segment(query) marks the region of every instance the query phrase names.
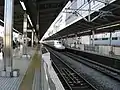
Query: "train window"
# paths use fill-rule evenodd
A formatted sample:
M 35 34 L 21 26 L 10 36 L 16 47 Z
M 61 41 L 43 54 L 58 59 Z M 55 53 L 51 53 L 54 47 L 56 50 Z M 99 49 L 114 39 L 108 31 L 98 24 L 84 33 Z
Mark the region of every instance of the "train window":
M 93 40 L 101 40 L 101 38 L 96 38 Z
M 112 40 L 117 40 L 119 38 L 117 37 L 112 37 Z
M 108 40 L 108 38 L 102 38 L 102 40 Z
M 61 44 L 63 42 L 58 42 Z
M 101 40 L 101 38 L 98 38 L 98 40 Z
M 98 38 L 93 39 L 96 40 L 98 40 Z

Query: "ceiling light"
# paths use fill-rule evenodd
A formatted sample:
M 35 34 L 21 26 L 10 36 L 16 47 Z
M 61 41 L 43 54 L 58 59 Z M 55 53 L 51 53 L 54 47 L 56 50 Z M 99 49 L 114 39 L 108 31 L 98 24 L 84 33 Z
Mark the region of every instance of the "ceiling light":
M 19 31 L 14 28 L 13 29 L 13 30 L 19 33 L 21 33 Z M 0 19 L 0 22 L 4 23 L 4 21 Z
M 27 32 L 32 32 L 32 30 L 30 29 L 28 29 Z
M 104 26 L 106 27 L 102 27 L 95 29 L 98 30 L 105 29 L 117 26 L 119 26 L 120 24 L 113 24 L 115 25 Z
M 35 32 L 35 29 L 32 30 Z
M 29 16 L 28 14 L 27 16 L 29 21 L 32 27 L 33 27 L 33 25 Z
M 14 31 L 18 33 L 21 33 L 19 31 L 14 28 L 13 29 Z
M 4 23 L 4 21 L 0 19 L 0 22 Z
M 25 10 L 26 12 L 26 8 L 24 2 L 20 1 L 20 3 L 24 11 Z

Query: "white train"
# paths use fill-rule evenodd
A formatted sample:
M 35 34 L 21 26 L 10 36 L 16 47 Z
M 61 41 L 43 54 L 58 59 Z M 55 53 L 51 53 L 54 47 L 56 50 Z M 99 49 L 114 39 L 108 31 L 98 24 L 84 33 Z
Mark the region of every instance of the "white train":
M 58 50 L 65 50 L 65 46 L 63 45 L 61 41 L 57 40 L 50 40 L 48 41 L 44 41 L 43 43 Z
M 110 42 L 110 38 L 106 37 L 104 38 L 95 38 L 94 40 L 94 44 L 99 45 L 111 45 L 109 44 L 116 46 L 120 46 L 120 37 L 112 37 L 111 41 Z

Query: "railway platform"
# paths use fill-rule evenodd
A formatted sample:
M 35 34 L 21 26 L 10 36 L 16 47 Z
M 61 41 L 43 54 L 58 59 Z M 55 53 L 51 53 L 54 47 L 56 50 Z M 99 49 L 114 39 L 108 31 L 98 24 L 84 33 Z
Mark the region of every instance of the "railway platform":
M 114 54 L 112 55 L 108 54 L 104 54 L 104 52 L 102 53 L 101 51 L 101 53 L 94 51 L 86 50 L 78 48 L 72 47 L 67 47 L 67 48 L 72 50 L 84 52 L 97 55 L 104 57 L 106 57 L 116 59 L 120 60 L 120 55 L 116 55 Z
M 96 62 L 100 63 L 104 65 L 108 65 L 106 66 L 111 67 L 119 70 L 120 69 L 119 64 L 120 66 L 120 58 L 115 56 L 112 56 L 104 55 L 94 52 L 87 51 L 85 50 L 81 50 L 74 48 L 66 48 L 67 51 L 72 52 L 85 58 L 90 59 Z
M 52 63 L 50 59 L 50 53 L 44 48 L 41 50 L 37 48 L 28 47 L 28 55 L 27 57 L 23 57 L 21 51 L 20 52 L 19 48 L 15 49 L 13 53 L 13 69 L 16 68 L 14 69 L 19 69 L 20 71 L 20 75 L 17 77 L 0 77 L 0 90 L 65 90 L 62 84 L 57 75 L 57 74 L 53 68 Z M 3 65 L 3 61 L 1 59 L 0 65 Z M 1 66 L 1 71 L 3 68 L 3 66 Z
M 41 51 L 39 51 L 35 48 L 28 47 L 28 56 L 26 57 L 22 57 L 22 55 L 19 49 L 15 49 L 13 53 L 13 69 L 16 68 L 14 69 L 19 69 L 20 71 L 19 73 L 21 74 L 17 77 L 0 77 L 0 90 L 40 90 L 40 54 L 41 56 L 40 52 Z M 0 65 L 3 65 L 3 61 L 1 59 L 0 64 Z M 4 66 L 1 66 L 0 70 L 1 69 L 2 71 L 3 67 Z
M 101 45 L 97 45 L 83 44 L 79 44 L 77 45 L 72 47 L 68 45 L 66 46 L 67 48 L 75 50 L 82 51 L 95 54 L 102 56 L 108 57 L 116 59 L 120 59 L 120 53 L 119 55 L 120 51 L 119 53 L 120 49 L 119 51 L 120 47 L 114 46 L 111 46 L 107 45 L 109 46 Z M 112 50 L 113 53 L 110 53 L 110 48 L 112 47 L 113 48 L 113 52 Z

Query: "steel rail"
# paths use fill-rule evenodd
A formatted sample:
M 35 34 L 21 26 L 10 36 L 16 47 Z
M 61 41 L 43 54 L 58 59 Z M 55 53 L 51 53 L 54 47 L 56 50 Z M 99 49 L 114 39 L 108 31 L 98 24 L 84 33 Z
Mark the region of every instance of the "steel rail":
M 66 52 L 68 53 L 62 53 L 65 55 L 73 59 L 74 60 L 75 60 L 88 66 L 101 72 L 115 79 L 120 81 L 120 70 L 115 69 L 107 66 L 94 61 L 88 59 L 74 54 L 72 53 Z M 91 64 L 92 64 L 92 65 L 91 66 Z
M 59 62 L 60 62 L 66 66 L 67 68 L 67 69 L 71 70 L 71 72 L 75 74 L 78 78 L 79 77 L 80 80 L 83 80 L 79 82 L 82 82 L 81 86 L 82 88 L 82 84 L 84 89 L 84 90 L 88 90 L 89 87 L 89 90 L 97 90 L 94 86 L 85 79 L 80 75 L 71 67 L 60 58 L 62 57 L 60 57 L 56 54 L 54 50 L 51 49 L 49 50 L 51 54 L 59 60 Z M 76 90 L 78 89 L 75 89 L 73 86 L 72 90 Z M 69 75 L 71 78 L 73 78 L 71 76 Z M 65 72 L 68 73 L 68 71 Z M 70 86 L 72 87 L 71 84 Z M 59 68 L 60 68 L 60 67 L 59 66 Z M 72 79 L 72 80 L 73 80 L 74 79 Z M 77 79 L 76 78 L 76 80 L 77 80 Z M 85 87 L 85 85 L 86 85 L 86 86 Z

